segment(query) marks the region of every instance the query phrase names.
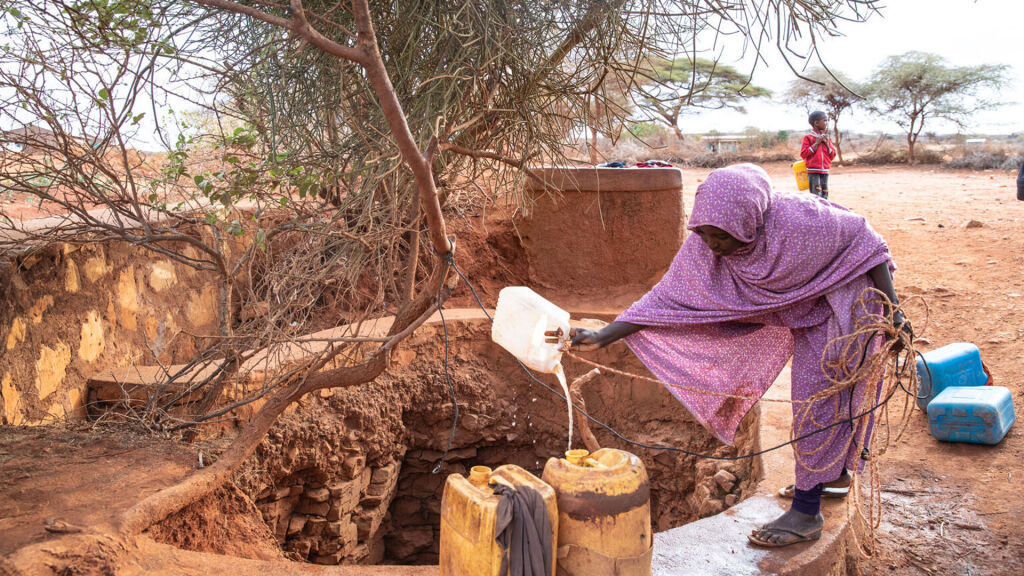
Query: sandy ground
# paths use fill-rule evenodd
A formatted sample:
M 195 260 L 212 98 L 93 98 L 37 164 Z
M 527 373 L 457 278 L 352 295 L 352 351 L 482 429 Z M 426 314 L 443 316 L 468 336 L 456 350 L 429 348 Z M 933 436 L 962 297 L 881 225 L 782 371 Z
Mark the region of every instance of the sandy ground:
M 1024 411 L 1024 203 L 1015 199 L 1015 174 L 1004 172 L 972 172 L 908 167 L 846 168 L 835 168 L 831 181 L 832 200 L 864 214 L 889 243 L 899 268 L 895 281 L 902 297 L 921 296 L 931 310 L 927 317 L 918 305 L 911 315 L 925 351 L 951 342 L 973 342 L 979 346 L 997 384 L 1011 389 L 1018 411 Z M 1024 499 L 1014 483 L 1024 480 L 1024 429 L 1019 423 L 997 447 L 939 443 L 928 434 L 926 416 L 918 411 L 904 437 L 880 462 L 884 517 L 877 534 L 876 556 L 863 564 L 863 574 L 1008 575 L 1024 574 L 1024 534 L 1017 525 L 1024 514 Z M 101 498 L 113 494 L 116 500 L 131 501 L 131 494 L 143 494 L 180 476 L 192 466 L 189 451 L 133 446 L 87 434 L 53 454 L 45 452 L 45 435 L 23 444 L 10 436 L 0 444 L 0 473 L 4 505 L 0 507 L 0 553 L 45 538 L 44 523 L 59 520 L 78 526 L 107 522 L 120 507 L 87 513 Z M 779 188 L 796 189 L 788 164 L 766 166 Z M 685 169 L 684 178 L 687 206 L 691 206 L 695 186 L 710 170 Z M 159 455 L 166 463 L 164 470 L 146 462 Z M 60 460 L 61 465 L 45 471 L 48 455 Z M 140 470 L 136 481 L 124 483 L 124 471 L 132 478 L 131 469 Z M 980 227 L 965 228 L 969 220 L 980 222 Z

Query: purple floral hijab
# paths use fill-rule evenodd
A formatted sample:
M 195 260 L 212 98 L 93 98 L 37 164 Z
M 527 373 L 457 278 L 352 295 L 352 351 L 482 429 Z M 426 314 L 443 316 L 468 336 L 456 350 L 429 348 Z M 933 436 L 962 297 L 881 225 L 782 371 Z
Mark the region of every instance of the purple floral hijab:
M 716 256 L 696 233 L 687 237 L 666 274 L 653 289 L 616 319 L 646 326 L 626 339 L 627 344 L 656 376 L 666 382 L 704 390 L 759 397 L 768 389 L 793 353 L 792 329 L 807 328 L 827 322 L 830 338 L 851 332 L 853 326 L 852 307 L 862 290 L 871 285 L 866 275 L 873 266 L 892 260 L 885 243 L 864 218 L 844 208 L 808 194 L 776 193 L 765 171 L 750 163 L 715 170 L 698 188 L 688 229 L 710 224 L 749 244 L 727 256 Z M 755 401 L 731 399 L 669 387 L 671 391 L 701 423 L 723 441 L 731 444 L 740 421 Z

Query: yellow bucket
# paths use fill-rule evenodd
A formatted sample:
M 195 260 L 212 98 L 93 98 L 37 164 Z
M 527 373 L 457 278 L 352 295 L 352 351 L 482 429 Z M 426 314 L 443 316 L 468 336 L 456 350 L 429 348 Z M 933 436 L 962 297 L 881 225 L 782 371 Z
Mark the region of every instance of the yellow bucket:
M 809 189 L 809 184 L 805 161 L 801 160 L 794 163 L 792 166 L 798 189 L 802 191 Z
M 653 536 L 651 527 L 648 477 L 641 460 L 631 453 L 604 447 L 590 455 L 586 450 L 570 450 L 564 459 L 549 458 L 542 477 L 556 492 L 558 504 L 557 576 L 587 576 L 606 575 L 627 576 L 650 576 L 652 571 Z

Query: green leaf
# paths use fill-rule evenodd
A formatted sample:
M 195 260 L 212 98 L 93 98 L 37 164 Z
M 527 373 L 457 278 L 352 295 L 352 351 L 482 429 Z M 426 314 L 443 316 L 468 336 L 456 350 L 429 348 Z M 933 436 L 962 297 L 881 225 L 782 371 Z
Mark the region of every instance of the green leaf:
M 109 97 L 109 93 L 107 89 L 105 88 L 101 88 L 98 92 L 98 98 L 102 101 L 106 101 Z

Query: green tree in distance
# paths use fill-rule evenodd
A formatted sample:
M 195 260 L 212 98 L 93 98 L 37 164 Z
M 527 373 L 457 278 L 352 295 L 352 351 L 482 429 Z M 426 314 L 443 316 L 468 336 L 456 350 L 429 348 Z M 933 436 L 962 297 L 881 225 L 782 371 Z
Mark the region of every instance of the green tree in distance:
M 839 128 L 839 120 L 841 115 L 863 98 L 857 94 L 862 91 L 862 87 L 837 71 L 827 71 L 821 68 L 814 68 L 804 76 L 791 82 L 788 92 L 788 97 L 795 102 L 808 108 L 808 113 L 813 109 L 821 109 L 827 113 L 832 121 L 833 135 L 832 141 L 836 148 L 839 162 L 843 162 L 842 151 L 842 133 Z
M 748 99 L 772 95 L 768 89 L 750 84 L 750 77 L 729 66 L 716 61 L 702 58 L 691 59 L 685 56 L 669 59 L 661 58 L 653 59 L 648 67 L 641 70 L 639 107 L 657 121 L 671 127 L 680 142 L 684 139 L 679 123 L 680 117 L 688 111 L 699 109 L 723 109 L 728 108 L 743 111 L 743 103 Z
M 873 73 L 866 88 L 870 109 L 874 112 L 891 117 L 905 131 L 908 148 L 908 163 L 915 163 L 914 150 L 919 135 L 929 118 L 950 120 L 963 128 L 975 112 L 996 107 L 1000 104 L 990 95 L 1005 85 L 1008 66 L 1002 65 L 949 66 L 941 56 L 929 53 L 913 51 L 888 57 Z

